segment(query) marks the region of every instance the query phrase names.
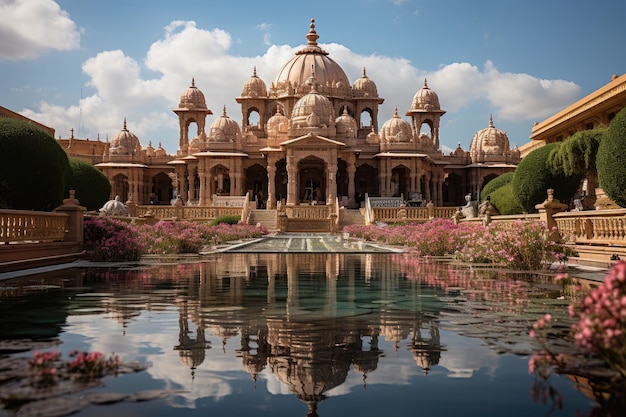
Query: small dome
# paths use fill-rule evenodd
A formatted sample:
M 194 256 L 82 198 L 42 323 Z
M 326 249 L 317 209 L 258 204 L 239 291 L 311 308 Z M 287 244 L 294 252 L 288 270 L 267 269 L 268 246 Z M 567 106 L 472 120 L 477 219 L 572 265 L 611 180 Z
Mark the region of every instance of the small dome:
M 272 84 L 272 90 L 276 95 L 307 93 L 307 80 L 315 73 L 322 93 L 338 97 L 349 97 L 352 93 L 348 78 L 342 68 L 335 61 L 328 57 L 328 53 L 319 47 L 317 43 L 318 36 L 315 30 L 315 20 L 311 18 L 310 31 L 306 36 L 307 40 L 307 46 L 296 52 L 295 56 L 284 65 L 279 71 Z
M 366 70 L 364 67 L 362 76 L 356 80 L 353 86 L 353 89 L 355 97 L 378 97 L 377 87 L 374 81 L 371 80 L 366 74 Z
M 347 105 L 344 108 L 343 114 L 335 120 L 336 131 L 338 135 L 344 135 L 348 138 L 356 138 L 357 128 L 357 123 L 355 119 L 349 114 L 347 110 Z
M 329 99 L 317 92 L 317 81 L 314 75 L 306 81 L 311 87 L 311 92 L 299 99 L 294 106 L 292 113 L 292 122 L 295 126 L 308 127 L 316 127 L 322 125 L 329 125 L 332 119 L 333 112 L 333 108 Z
M 192 79 L 192 83 L 190 87 L 185 90 L 181 95 L 179 104 L 179 108 L 183 108 L 191 110 L 207 110 L 207 107 L 204 94 L 195 85 L 195 79 Z
M 382 142 L 410 142 L 412 136 L 411 125 L 398 115 L 398 111 L 396 106 L 393 117 L 384 123 L 380 130 L 380 137 Z
M 267 97 L 267 90 L 266 85 L 263 80 L 258 77 L 256 71 L 256 67 L 254 67 L 253 75 L 245 82 L 242 90 L 241 97 Z
M 152 144 L 150 140 L 149 143 L 147 147 L 145 148 L 144 149 L 148 157 L 154 157 L 156 154 L 155 150 L 152 146 Z
M 227 116 L 225 105 L 224 107 L 222 116 L 215 120 L 212 124 L 209 131 L 209 141 L 214 142 L 234 142 L 241 138 L 241 130 L 238 124 L 234 120 Z
M 167 156 L 167 152 L 162 146 L 161 142 L 159 142 L 159 146 L 158 147 L 155 151 L 156 156 L 159 157 Z
M 289 119 L 285 116 L 284 116 L 281 111 L 278 107 L 276 113 L 268 120 L 267 125 L 267 132 L 270 137 L 275 137 L 279 133 L 286 133 L 288 128 Z
M 481 155 L 490 155 L 494 156 L 499 155 L 505 155 L 510 149 L 509 140 L 507 134 L 503 131 L 498 129 L 494 126 L 492 116 L 490 118 L 488 127 L 477 132 L 473 138 L 470 145 L 470 153 L 473 159 Z
M 411 108 L 408 112 L 417 111 L 424 111 L 428 112 L 433 111 L 441 111 L 439 99 L 436 93 L 428 87 L 426 78 L 425 80 L 424 80 L 424 87 L 417 91 L 413 98 Z
M 139 138 L 127 129 L 126 119 L 124 119 L 123 127 L 121 131 L 116 134 L 113 138 L 109 150 L 109 155 L 126 155 L 128 156 L 138 154 L 141 149 Z

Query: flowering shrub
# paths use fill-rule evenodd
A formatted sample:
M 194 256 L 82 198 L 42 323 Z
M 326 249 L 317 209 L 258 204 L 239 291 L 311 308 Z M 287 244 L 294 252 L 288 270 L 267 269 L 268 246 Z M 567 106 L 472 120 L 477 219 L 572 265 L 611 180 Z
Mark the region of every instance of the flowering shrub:
M 386 244 L 405 246 L 421 256 L 438 256 L 451 255 L 463 262 L 472 263 L 487 263 L 500 265 L 514 269 L 533 270 L 539 269 L 553 262 L 563 260 L 569 253 L 566 247 L 549 240 L 545 225 L 541 223 L 519 221 L 513 224 L 493 223 L 486 227 L 479 223 L 461 223 L 457 225 L 450 219 L 435 219 L 425 223 L 380 227 L 372 225 L 366 226 L 346 226 L 343 231 L 354 237 Z
M 67 362 L 61 361 L 61 355 L 58 351 L 44 352 L 35 352 L 32 358 L 29 362 L 31 372 L 35 385 L 41 387 L 53 385 L 57 382 L 57 378 L 66 377 L 83 378 L 99 378 L 117 372 L 120 364 L 118 356 L 112 355 L 107 358 L 101 353 L 97 352 L 79 352 L 75 350 L 69 355 L 74 359 Z
M 135 229 L 130 225 L 118 220 L 106 217 L 89 217 L 84 220 L 84 242 L 83 247 L 86 258 L 91 261 L 106 261 L 113 262 L 138 260 L 142 253 L 144 248 Z
M 573 339 L 578 350 L 567 354 L 553 352 L 557 350 L 548 346 L 548 339 L 552 331 L 552 317 L 548 314 L 536 321 L 529 334 L 542 345 L 542 350 L 529 359 L 529 372 L 535 374 L 535 390 L 545 396 L 547 391 L 552 396 L 552 389 L 547 382 L 553 372 L 580 372 L 582 368 L 590 375 L 604 375 L 604 386 L 616 389 L 619 397 L 623 395 L 623 389 L 626 383 L 626 261 L 622 261 L 612 267 L 602 283 L 582 299 L 578 306 L 569 305 L 569 316 L 576 321 L 570 329 L 570 335 Z M 587 364 L 599 360 L 610 372 L 598 373 L 591 370 Z M 568 280 L 566 274 L 557 275 L 559 281 Z
M 221 244 L 236 240 L 259 237 L 268 233 L 267 229 L 244 224 L 237 224 L 221 223 L 212 226 L 205 223 L 197 223 L 185 221 L 162 221 L 152 225 L 145 225 L 137 226 L 106 217 L 85 218 L 84 251 L 87 259 L 93 261 L 133 261 L 138 260 L 142 254 L 168 254 L 199 253 L 204 246 Z

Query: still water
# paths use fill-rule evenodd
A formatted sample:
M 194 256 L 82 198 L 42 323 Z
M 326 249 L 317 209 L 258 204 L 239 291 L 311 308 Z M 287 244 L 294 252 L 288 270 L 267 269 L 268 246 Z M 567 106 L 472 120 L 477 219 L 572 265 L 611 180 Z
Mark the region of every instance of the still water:
M 535 319 L 548 312 L 558 319 L 567 320 L 567 300 L 558 300 L 559 290 L 546 277 L 459 266 L 431 260 L 417 260 L 405 254 L 366 253 L 225 253 L 208 256 L 200 262 L 177 262 L 119 268 L 93 268 L 65 270 L 43 277 L 32 276 L 0 283 L 0 344 L 4 355 L 32 357 L 32 350 L 10 348 L 17 341 L 60 342 L 43 349 L 56 349 L 66 355 L 74 349 L 119 355 L 121 361 L 147 364 L 145 371 L 103 378 L 101 385 L 67 397 L 93 392 L 131 392 L 151 390 L 164 393 L 149 401 L 124 401 L 85 406 L 74 416 L 325 416 L 355 415 L 364 416 L 565 416 L 588 415 L 594 404 L 571 379 L 563 376 L 551 380 L 565 400 L 561 411 L 551 403 L 532 400 L 533 377 L 526 368 L 530 353 L 537 350 L 527 333 Z M 17 409 L 0 411 L 0 415 L 14 415 Z

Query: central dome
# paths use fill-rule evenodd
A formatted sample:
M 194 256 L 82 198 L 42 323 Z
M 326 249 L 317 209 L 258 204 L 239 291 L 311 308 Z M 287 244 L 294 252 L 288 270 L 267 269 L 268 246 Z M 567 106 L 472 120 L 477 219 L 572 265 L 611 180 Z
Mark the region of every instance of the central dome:
M 306 82 L 313 76 L 317 79 L 319 92 L 328 95 L 338 97 L 351 97 L 351 87 L 348 78 L 343 70 L 335 61 L 328 57 L 328 53 L 318 46 L 317 41 L 319 37 L 315 31 L 315 20 L 311 18 L 310 30 L 306 37 L 308 41 L 307 46 L 297 52 L 295 56 L 282 67 L 275 78 L 271 89 L 278 95 L 303 95 L 308 93 L 310 89 Z

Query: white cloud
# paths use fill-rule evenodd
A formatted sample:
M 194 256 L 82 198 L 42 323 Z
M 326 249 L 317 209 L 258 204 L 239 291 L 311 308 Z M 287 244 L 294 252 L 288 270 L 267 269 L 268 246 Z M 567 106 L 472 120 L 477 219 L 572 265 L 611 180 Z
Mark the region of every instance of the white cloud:
M 71 50 L 80 47 L 80 31 L 70 17 L 67 12 L 63 11 L 56 2 L 49 0 L 34 1 L 30 0 L 0 0 L 0 40 L 0 58 L 12 60 L 34 59 L 47 50 Z
M 40 103 L 38 111 L 22 111 L 25 115 L 57 129 L 66 138 L 70 129 L 77 127 L 81 114 L 89 137 L 94 138 L 98 132 L 103 140 L 116 134 L 122 127 L 123 117 L 127 118 L 129 129 L 138 136 L 145 147 L 150 140 L 155 147 L 160 141 L 171 154 L 178 149 L 178 122 L 172 110 L 177 107 L 180 94 L 190 86 L 192 77 L 205 96 L 207 105 L 215 114 L 207 119 L 207 129 L 226 105 L 229 116 L 241 124 L 240 108 L 234 99 L 241 94 L 242 87 L 256 66 L 258 75 L 270 87 L 274 77 L 280 69 L 303 46 L 272 45 L 260 56 L 235 56 L 229 53 L 232 44 L 231 35 L 220 29 L 205 30 L 197 27 L 195 22 L 174 21 L 164 29 L 163 37 L 151 45 L 142 64 L 120 50 L 102 52 L 84 62 L 83 71 L 89 78 L 88 86 L 95 88 L 93 96 L 82 99 L 77 105 L 65 108 L 44 102 Z M 379 110 L 379 126 L 391 117 L 396 105 L 402 116 L 410 107 L 413 97 L 427 78 L 429 87 L 438 94 L 442 108 L 447 111 L 446 120 L 454 120 L 464 112 L 471 112 L 472 107 L 489 108 L 502 128 L 502 119 L 531 122 L 548 116 L 574 101 L 581 90 L 575 83 L 561 80 L 543 80 L 528 74 L 502 73 L 489 60 L 482 69 L 470 63 L 464 62 L 446 64 L 432 71 L 417 68 L 409 60 L 378 55 L 359 55 L 339 43 L 321 45 L 344 70 L 352 83 L 359 78 L 365 66 L 368 75 L 377 85 L 379 94 L 386 100 Z M 454 148 L 459 137 L 470 139 L 475 132 L 471 131 L 450 139 Z M 143 76 L 145 69 L 157 74 L 153 79 Z M 441 131 L 443 145 L 446 139 L 446 132 Z M 480 120 L 488 121 L 489 114 L 484 114 Z

